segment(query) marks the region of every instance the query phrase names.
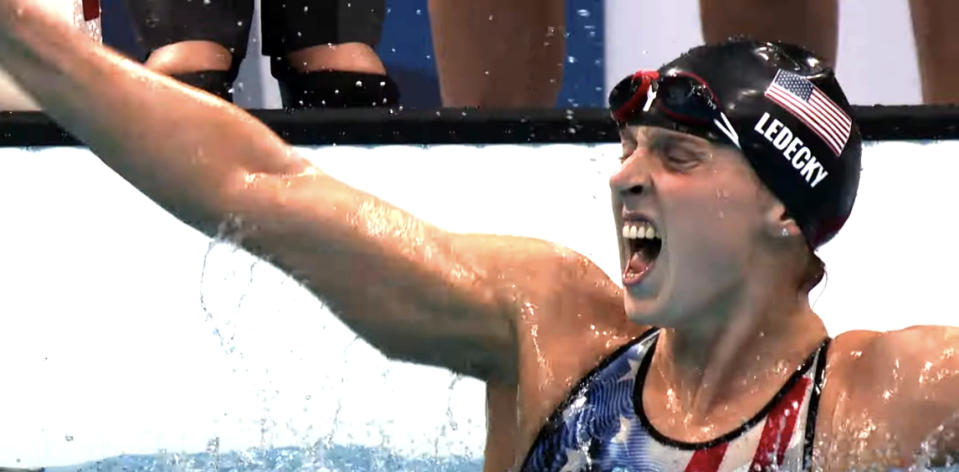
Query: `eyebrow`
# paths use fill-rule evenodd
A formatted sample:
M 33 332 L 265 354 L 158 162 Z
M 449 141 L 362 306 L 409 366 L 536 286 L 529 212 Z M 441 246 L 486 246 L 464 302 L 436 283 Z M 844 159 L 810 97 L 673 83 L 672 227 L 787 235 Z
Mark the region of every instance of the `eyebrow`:
M 699 147 L 703 147 L 709 143 L 701 138 L 682 133 L 666 130 L 656 129 L 646 133 L 646 138 L 652 146 L 667 144 L 684 144 Z
M 620 129 L 620 142 L 638 144 L 642 141 L 646 142 L 647 146 L 654 147 L 660 146 L 668 144 L 690 145 L 699 148 L 709 147 L 709 141 L 703 139 L 693 135 L 650 126 L 646 126 L 641 129 L 632 133 L 628 132 L 630 127 L 624 127 Z

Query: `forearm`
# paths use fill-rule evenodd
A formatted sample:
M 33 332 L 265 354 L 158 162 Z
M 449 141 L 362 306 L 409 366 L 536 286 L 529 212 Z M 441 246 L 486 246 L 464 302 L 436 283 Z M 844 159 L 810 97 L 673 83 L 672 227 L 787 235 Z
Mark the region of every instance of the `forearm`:
M 308 165 L 293 154 L 285 143 L 267 128 L 239 108 L 152 72 L 85 38 L 44 14 L 41 10 L 10 0 L 1 0 L 0 5 L 0 63 L 52 118 L 87 145 L 107 164 L 149 196 L 168 208 L 206 210 L 223 194 L 221 187 L 249 172 L 276 173 L 296 173 Z

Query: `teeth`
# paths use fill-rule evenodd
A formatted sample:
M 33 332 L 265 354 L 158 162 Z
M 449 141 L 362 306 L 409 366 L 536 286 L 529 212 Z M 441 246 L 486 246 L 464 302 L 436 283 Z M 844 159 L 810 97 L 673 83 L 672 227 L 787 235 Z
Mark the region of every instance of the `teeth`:
M 644 222 L 633 223 L 631 222 L 626 222 L 622 228 L 622 236 L 626 239 L 661 239 L 654 227 L 650 223 Z

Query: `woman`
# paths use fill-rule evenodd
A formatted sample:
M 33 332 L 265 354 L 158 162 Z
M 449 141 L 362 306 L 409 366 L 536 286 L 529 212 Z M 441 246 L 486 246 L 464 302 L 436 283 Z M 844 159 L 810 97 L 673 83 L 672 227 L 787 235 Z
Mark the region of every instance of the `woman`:
M 730 470 L 817 467 L 833 470 L 910 465 L 924 440 L 959 407 L 959 367 L 952 353 L 954 329 L 929 327 L 890 333 L 853 332 L 828 341 L 821 323 L 808 307 L 807 291 L 822 273 L 811 250 L 833 235 L 850 211 L 858 174 L 859 134 L 851 122 L 841 134 L 822 136 L 772 88 L 823 93 L 834 111 L 849 112 L 830 70 L 804 51 L 784 45 L 738 42 L 696 49 L 655 73 L 640 73 L 626 81 L 612 100 L 625 147 L 623 167 L 611 180 L 624 258 L 623 291 L 585 257 L 541 240 L 448 233 L 320 172 L 249 115 L 208 95 L 197 93 L 77 37 L 23 0 L 0 1 L 0 62 L 56 120 L 85 142 L 108 165 L 180 219 L 209 234 L 234 226 L 240 243 L 301 280 L 355 330 L 389 356 L 452 369 L 487 381 L 488 435 L 485 470 Z M 945 433 L 924 444 L 943 454 L 957 450 Z

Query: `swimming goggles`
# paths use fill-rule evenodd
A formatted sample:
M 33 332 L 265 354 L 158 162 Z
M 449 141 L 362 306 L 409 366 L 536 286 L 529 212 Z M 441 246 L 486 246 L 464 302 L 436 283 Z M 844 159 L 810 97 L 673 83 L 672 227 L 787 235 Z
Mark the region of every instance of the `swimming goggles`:
M 610 93 L 609 100 L 613 118 L 621 125 L 630 122 L 643 122 L 644 115 L 648 114 L 654 107 L 667 118 L 678 123 L 699 128 L 711 129 L 715 127 L 733 144 L 741 149 L 738 135 L 722 108 L 716 95 L 705 81 L 696 75 L 688 72 L 677 72 L 664 74 L 651 70 L 641 70 L 619 82 Z

